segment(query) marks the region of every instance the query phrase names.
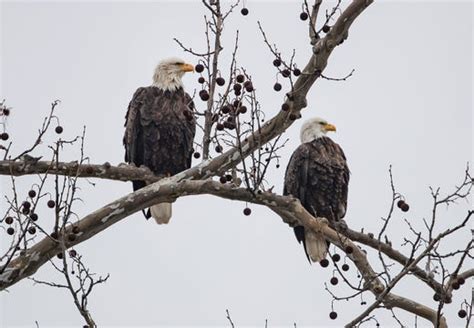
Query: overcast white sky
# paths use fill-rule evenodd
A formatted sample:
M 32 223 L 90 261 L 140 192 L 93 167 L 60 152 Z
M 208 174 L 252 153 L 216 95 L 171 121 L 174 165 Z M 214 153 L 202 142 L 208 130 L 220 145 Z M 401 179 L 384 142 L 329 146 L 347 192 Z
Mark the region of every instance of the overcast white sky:
M 412 207 L 407 214 L 396 213 L 391 235 L 395 246 L 399 245 L 405 232 L 403 217 L 416 225 L 431 212 L 428 186 L 438 186 L 447 191 L 461 179 L 466 163 L 472 159 L 472 3 L 440 2 L 376 2 L 357 19 L 346 42 L 333 53 L 325 74 L 336 77 L 343 76 L 355 68 L 355 75 L 346 82 L 318 81 L 309 95 L 303 118 L 322 116 L 339 127 L 332 137 L 345 149 L 351 173 L 347 221 L 352 228 L 376 231 L 388 209 L 390 198 L 388 167 L 392 163 L 396 185 Z M 251 217 L 241 215 L 244 204 L 208 197 L 186 197 L 175 202 L 172 222 L 167 226 L 158 226 L 137 213 L 76 248 L 94 272 L 112 274 L 107 284 L 97 287 L 89 307 L 100 326 L 226 326 L 225 309 L 229 309 L 237 326 L 263 326 L 266 318 L 271 326 L 341 326 L 364 309 L 357 300 L 335 304 L 339 319 L 329 322 L 330 298 L 322 285 L 331 277 L 331 270 L 309 265 L 290 228 L 268 210 L 254 206 Z M 182 52 L 172 40 L 175 36 L 198 51 L 204 49 L 203 30 L 203 9 L 198 2 L 85 2 L 79 3 L 1 2 L 1 68 L 0 95 L 14 109 L 7 126 L 17 151 L 30 144 L 53 99 L 62 99 L 58 114 L 65 130 L 64 138 L 80 134 L 83 124 L 87 126 L 86 151 L 93 163 L 120 163 L 123 159 L 122 137 L 125 110 L 136 87 L 150 85 L 153 68 L 161 58 L 177 55 L 193 63 L 195 59 Z M 285 94 L 272 91 L 275 75 L 272 60 L 258 33 L 256 21 L 261 21 L 270 39 L 287 57 L 296 48 L 296 62 L 304 66 L 310 52 L 306 24 L 299 20 L 300 2 L 246 2 L 251 13 L 246 17 L 237 14 L 226 23 L 223 63 L 228 63 L 235 30 L 240 29 L 239 63 L 251 73 L 261 102 L 268 118 L 277 112 Z M 62 290 L 33 285 L 31 281 L 25 280 L 0 295 L 0 327 L 33 327 L 36 320 L 42 327 L 59 326 L 78 327 L 82 322 L 69 294 Z M 85 202 L 76 209 L 80 217 L 129 192 L 132 186 L 119 182 L 95 181 L 95 188 L 84 182 L 81 196 Z M 284 169 L 291 153 L 297 146 L 301 119 L 288 130 L 289 143 L 282 153 L 282 168 L 271 170 L 269 178 L 276 191 L 281 192 Z M 406 282 L 396 288 L 396 292 L 433 306 L 432 293 L 423 285 Z M 455 315 L 462 299 L 471 297 L 469 288 L 464 288 L 447 308 L 450 327 L 463 324 Z M 440 214 L 443 227 L 459 220 L 471 205 L 463 203 Z M 36 275 L 42 279 L 61 278 L 46 264 Z M 197 74 L 184 77 L 186 90 L 197 88 Z M 450 245 L 462 247 L 471 234 L 466 230 L 461 237 L 449 241 Z M 384 327 L 396 325 L 387 313 L 376 312 Z M 77 159 L 78 150 L 66 150 L 62 158 L 66 161 Z M 332 289 L 340 296 L 349 290 L 339 285 Z M 408 327 L 414 324 L 413 317 L 400 315 Z M 25 193 L 31 181 L 22 177 L 20 183 Z M 2 193 L 8 193 L 8 179 L 1 180 Z M 0 242 L 8 242 L 7 234 L 0 233 Z M 34 155 L 47 154 L 48 150 L 43 148 Z M 40 216 L 47 220 L 46 210 Z

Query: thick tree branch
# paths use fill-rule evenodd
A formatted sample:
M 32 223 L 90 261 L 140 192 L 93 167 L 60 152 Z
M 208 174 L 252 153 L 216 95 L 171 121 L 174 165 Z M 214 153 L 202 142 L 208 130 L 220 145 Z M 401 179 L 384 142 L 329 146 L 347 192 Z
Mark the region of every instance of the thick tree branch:
M 42 174 L 55 174 L 69 176 L 76 176 L 82 178 L 96 178 L 123 181 L 142 180 L 150 182 L 157 182 L 160 178 L 152 173 L 148 168 L 144 167 L 137 168 L 136 166 L 124 164 L 117 166 L 112 166 L 108 163 L 101 164 L 80 164 L 76 161 L 70 162 L 60 162 L 40 161 L 33 163 L 18 160 L 14 161 L 5 160 L 0 162 L 0 175 L 14 176 L 18 176 Z
M 102 165 L 87 164 L 79 165 L 75 162 L 59 162 L 57 166 L 53 162 L 44 161 L 28 164 L 22 161 L 0 161 L 0 175 L 10 175 L 19 176 L 35 174 L 54 174 L 76 176 L 86 178 L 96 178 L 122 181 L 143 180 L 150 182 L 155 182 L 160 179 L 145 167 L 138 168 L 134 166 L 130 165 L 109 166 L 107 163 Z M 392 259 L 404 266 L 409 264 L 409 258 L 401 253 L 390 245 L 386 243 L 381 242 L 375 238 L 371 238 L 368 234 L 361 233 L 347 228 L 344 235 L 354 241 L 359 242 L 380 251 Z M 443 295 L 443 285 L 438 282 L 425 271 L 418 266 L 412 266 L 409 270 L 422 281 L 432 288 L 438 295 Z M 205 172 L 206 162 L 191 169 L 195 174 Z M 445 297 L 451 298 L 451 290 L 448 290 Z
M 321 233 L 334 244 L 345 251 L 349 245 L 353 251 L 348 255 L 355 264 L 366 282 L 364 287 L 369 289 L 377 296 L 384 292 L 385 288 L 367 260 L 366 255 L 348 238 L 331 228 L 322 220 L 317 220 L 306 211 L 297 200 L 291 197 L 277 195 L 267 192 L 255 195 L 244 189 L 229 185 L 223 185 L 212 180 L 200 181 L 184 180 L 177 182 L 175 177 L 163 179 L 107 205 L 82 219 L 76 225 L 81 231 L 74 242 L 67 242 L 66 247 L 70 247 L 90 238 L 109 226 L 134 213 L 157 202 L 172 201 L 180 196 L 203 194 L 210 194 L 224 198 L 250 202 L 267 206 L 282 217 L 283 221 L 291 225 L 298 223 L 303 225 L 307 228 Z M 43 264 L 62 250 L 61 244 L 49 237 L 47 237 L 12 261 L 0 276 L 0 290 L 7 288 L 22 279 L 33 274 Z M 407 299 L 387 292 L 384 296 L 383 302 L 393 307 L 399 307 L 423 317 L 431 321 L 436 312 Z M 68 234 L 72 228 L 67 228 L 61 233 Z

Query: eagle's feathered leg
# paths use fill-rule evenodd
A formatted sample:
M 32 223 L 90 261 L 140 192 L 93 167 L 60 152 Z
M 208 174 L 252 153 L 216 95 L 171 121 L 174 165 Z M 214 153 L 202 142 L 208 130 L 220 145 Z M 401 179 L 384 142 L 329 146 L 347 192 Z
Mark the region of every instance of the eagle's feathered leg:
M 139 180 L 135 180 L 133 181 L 132 182 L 133 186 L 133 190 L 136 191 L 146 186 L 146 183 L 143 181 Z M 144 215 L 147 220 L 151 217 L 150 210 L 144 211 L 146 210 L 142 210 L 143 215 Z

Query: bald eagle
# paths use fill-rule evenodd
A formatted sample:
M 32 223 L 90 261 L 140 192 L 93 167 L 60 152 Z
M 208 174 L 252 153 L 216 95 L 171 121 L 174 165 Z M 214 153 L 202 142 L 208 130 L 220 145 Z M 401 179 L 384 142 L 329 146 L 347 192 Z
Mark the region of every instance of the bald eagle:
M 343 218 L 346 212 L 349 176 L 349 171 L 344 153 L 339 145 L 326 136 L 327 131 L 336 131 L 335 126 L 320 118 L 314 118 L 305 122 L 301 129 L 300 138 L 302 143 L 293 153 L 286 170 L 283 195 L 291 195 L 299 199 L 304 208 L 315 217 L 325 217 L 332 227 Z M 311 262 L 318 262 L 326 257 L 329 244 L 320 234 L 305 230 L 304 226 L 295 226 L 294 231 L 298 242 L 303 244 L 307 258 Z
M 193 143 L 196 127 L 193 111 L 194 105 L 191 97 L 184 91 L 181 79 L 184 74 L 194 70 L 193 66 L 180 59 L 172 58 L 161 61 L 157 66 L 153 76 L 153 85 L 146 87 L 140 87 L 134 94 L 129 104 L 126 115 L 125 132 L 123 140 L 125 148 L 125 162 L 139 166 L 144 165 L 157 175 L 163 175 L 172 176 L 190 167 L 193 150 Z M 171 203 L 162 203 L 153 206 L 145 213 L 146 218 L 153 217 L 158 224 L 168 223 L 171 217 Z M 147 184 L 143 181 L 138 180 L 133 182 L 134 192 Z

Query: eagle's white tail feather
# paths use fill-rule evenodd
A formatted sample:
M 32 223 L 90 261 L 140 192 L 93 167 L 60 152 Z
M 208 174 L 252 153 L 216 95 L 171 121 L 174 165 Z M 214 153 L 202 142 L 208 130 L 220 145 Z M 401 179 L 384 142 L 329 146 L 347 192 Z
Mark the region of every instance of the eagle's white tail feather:
M 311 231 L 305 230 L 305 242 L 306 250 L 310 258 L 314 262 L 318 262 L 325 258 L 328 250 L 326 241 L 321 234 L 318 234 Z
M 170 203 L 159 203 L 161 204 L 157 204 L 150 207 L 150 211 L 151 215 L 155 220 L 157 224 L 165 224 L 169 223 L 172 213 L 172 204 Z

